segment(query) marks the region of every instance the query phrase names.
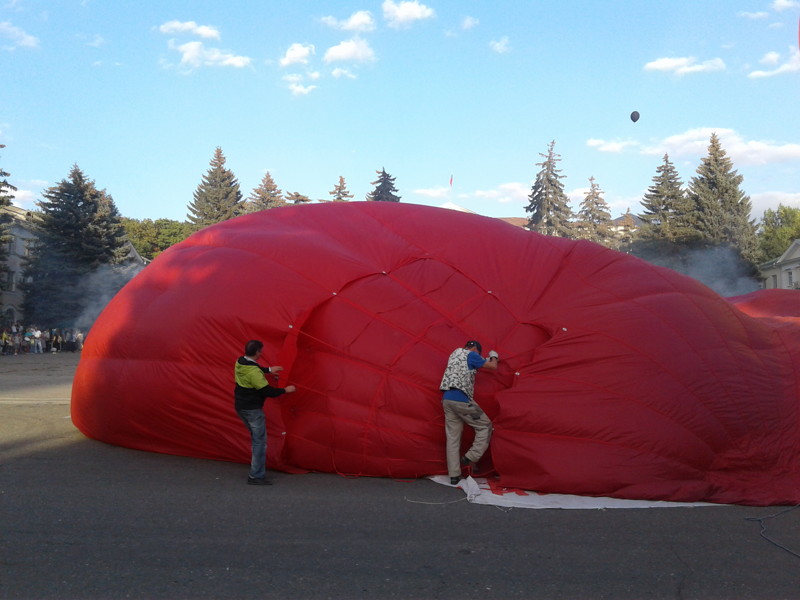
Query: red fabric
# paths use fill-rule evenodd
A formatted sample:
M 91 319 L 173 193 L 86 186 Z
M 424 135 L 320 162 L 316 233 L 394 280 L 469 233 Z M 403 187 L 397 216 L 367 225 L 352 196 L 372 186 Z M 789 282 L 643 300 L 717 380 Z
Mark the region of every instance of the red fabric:
M 268 401 L 269 466 L 289 471 L 310 470 L 403 478 L 445 473 L 443 420 L 438 386 L 449 353 L 471 338 L 500 353 L 500 369 L 477 374 L 476 398 L 496 424 L 485 467 L 494 468 L 501 486 L 546 492 L 674 501 L 706 501 L 762 505 L 800 502 L 800 382 L 800 302 L 796 291 L 767 291 L 727 300 L 694 280 L 594 244 L 540 236 L 492 218 L 401 203 L 353 202 L 284 207 L 238 218 L 204 230 L 163 253 L 113 299 L 89 333 L 73 386 L 72 413 L 76 426 L 88 436 L 114 444 L 151 451 L 248 463 L 250 439 L 233 409 L 233 366 L 248 339 L 263 340 L 265 364 L 283 364 L 281 384 L 294 383 L 299 392 Z

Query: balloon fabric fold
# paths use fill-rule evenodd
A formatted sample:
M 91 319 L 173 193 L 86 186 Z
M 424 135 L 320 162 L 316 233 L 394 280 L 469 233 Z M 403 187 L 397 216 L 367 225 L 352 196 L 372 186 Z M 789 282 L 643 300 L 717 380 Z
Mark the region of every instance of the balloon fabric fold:
M 473 338 L 500 354 L 499 370 L 477 373 L 476 398 L 494 422 L 494 434 L 482 467 L 496 474 L 501 485 L 543 492 L 639 499 L 772 505 L 800 503 L 800 291 L 766 290 L 726 300 L 695 280 L 592 243 L 542 236 L 493 218 L 417 205 L 379 202 L 342 202 L 278 208 L 244 216 L 207 228 L 165 251 L 116 295 L 90 330 L 75 377 L 72 398 L 72 420 L 85 435 L 112 444 L 154 452 L 249 463 L 250 437 L 233 409 L 233 366 L 248 339 L 264 341 L 264 363 L 284 366 L 276 385 L 295 384 L 298 392 L 267 401 L 268 467 L 289 472 L 321 471 L 351 475 L 409 478 L 445 473 L 444 432 L 439 385 L 449 352 Z

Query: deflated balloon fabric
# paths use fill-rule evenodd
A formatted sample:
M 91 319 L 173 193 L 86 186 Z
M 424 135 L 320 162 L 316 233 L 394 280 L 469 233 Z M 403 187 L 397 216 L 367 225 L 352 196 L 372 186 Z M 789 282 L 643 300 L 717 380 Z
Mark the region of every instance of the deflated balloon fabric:
M 501 356 L 499 370 L 477 373 L 476 399 L 494 422 L 494 435 L 481 467 L 495 473 L 501 485 L 543 492 L 639 499 L 768 505 L 800 502 L 800 304 L 797 291 L 769 290 L 727 300 L 691 278 L 589 242 L 542 236 L 495 219 L 455 211 L 400 203 L 351 202 L 285 207 L 243 216 L 205 229 L 160 255 L 112 300 L 89 333 L 73 386 L 72 417 L 81 432 L 104 442 L 147 451 L 249 463 L 250 437 L 233 409 L 233 366 L 249 338 L 265 342 L 263 361 L 285 367 L 276 385 L 296 384 L 298 392 L 267 401 L 269 467 L 289 472 L 318 471 L 355 475 L 409 478 L 445 473 L 444 430 L 438 385 L 450 351 L 475 338 Z M 471 441 L 471 428 L 465 428 L 464 447 Z

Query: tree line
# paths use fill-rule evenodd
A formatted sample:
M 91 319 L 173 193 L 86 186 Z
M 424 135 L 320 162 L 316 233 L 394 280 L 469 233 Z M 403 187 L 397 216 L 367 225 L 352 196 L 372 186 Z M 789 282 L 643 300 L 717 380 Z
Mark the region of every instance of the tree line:
M 633 234 L 615 232 L 603 191 L 593 176 L 589 178 L 589 188 L 577 212 L 572 211 L 564 187 L 560 156 L 555 151 L 555 140 L 548 144 L 525 207 L 528 229 L 546 235 L 589 240 L 682 271 L 695 251 L 726 249 L 738 261 L 737 272 L 755 276 L 756 264 L 779 257 L 800 234 L 800 209 L 783 206 L 766 211 L 759 226 L 750 217 L 751 201 L 741 188 L 743 177 L 737 173 L 715 134 L 711 136 L 707 154 L 686 186 L 666 153 L 641 201 L 640 225 Z M 27 223 L 37 237 L 26 260 L 22 286 L 25 296 L 24 308 L 26 320 L 49 326 L 71 323 L 84 307 L 78 282 L 102 266 L 114 268 L 125 263 L 132 245 L 144 259 L 149 259 L 201 229 L 240 215 L 312 201 L 300 192 L 283 193 L 268 171 L 245 200 L 234 172 L 227 168 L 223 150 L 217 146 L 207 172 L 202 177 L 187 208 L 187 220 L 183 222 L 167 219 L 139 220 L 122 217 L 110 195 L 74 165 L 67 178 L 44 191 Z M 400 202 L 394 178 L 382 168 L 365 200 Z M 0 265 L 3 271 L 2 285 L 8 285 L 7 258 L 10 216 L 0 211 Z M 0 167 L 0 209 L 11 205 L 16 189 L 8 183 L 9 174 Z M 343 202 L 353 198 L 342 175 L 329 193 L 328 201 Z
M 167 219 L 149 220 L 121 219 L 130 240 L 142 257 L 151 259 L 170 246 L 181 241 L 196 231 L 217 223 L 245 214 L 291 205 L 310 203 L 312 198 L 298 192 L 285 192 L 279 188 L 269 170 L 245 200 L 242 194 L 238 180 L 232 171 L 226 167 L 226 159 L 221 148 L 217 147 L 211 160 L 209 168 L 193 193 L 193 201 L 188 205 L 187 221 L 181 222 Z M 397 193 L 394 177 L 381 168 L 372 184 L 376 187 L 365 196 L 367 201 L 385 201 L 398 202 L 402 199 Z M 327 201 L 339 202 L 348 201 L 355 196 L 348 190 L 344 176 L 340 176 L 330 193 Z

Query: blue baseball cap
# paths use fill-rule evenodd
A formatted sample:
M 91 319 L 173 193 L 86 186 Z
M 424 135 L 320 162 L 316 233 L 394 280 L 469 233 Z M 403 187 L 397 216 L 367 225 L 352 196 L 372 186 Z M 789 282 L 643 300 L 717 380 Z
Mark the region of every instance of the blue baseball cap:
M 465 348 L 476 348 L 479 354 L 482 353 L 482 348 L 481 344 L 477 341 L 473 340 L 469 340 L 465 345 Z

